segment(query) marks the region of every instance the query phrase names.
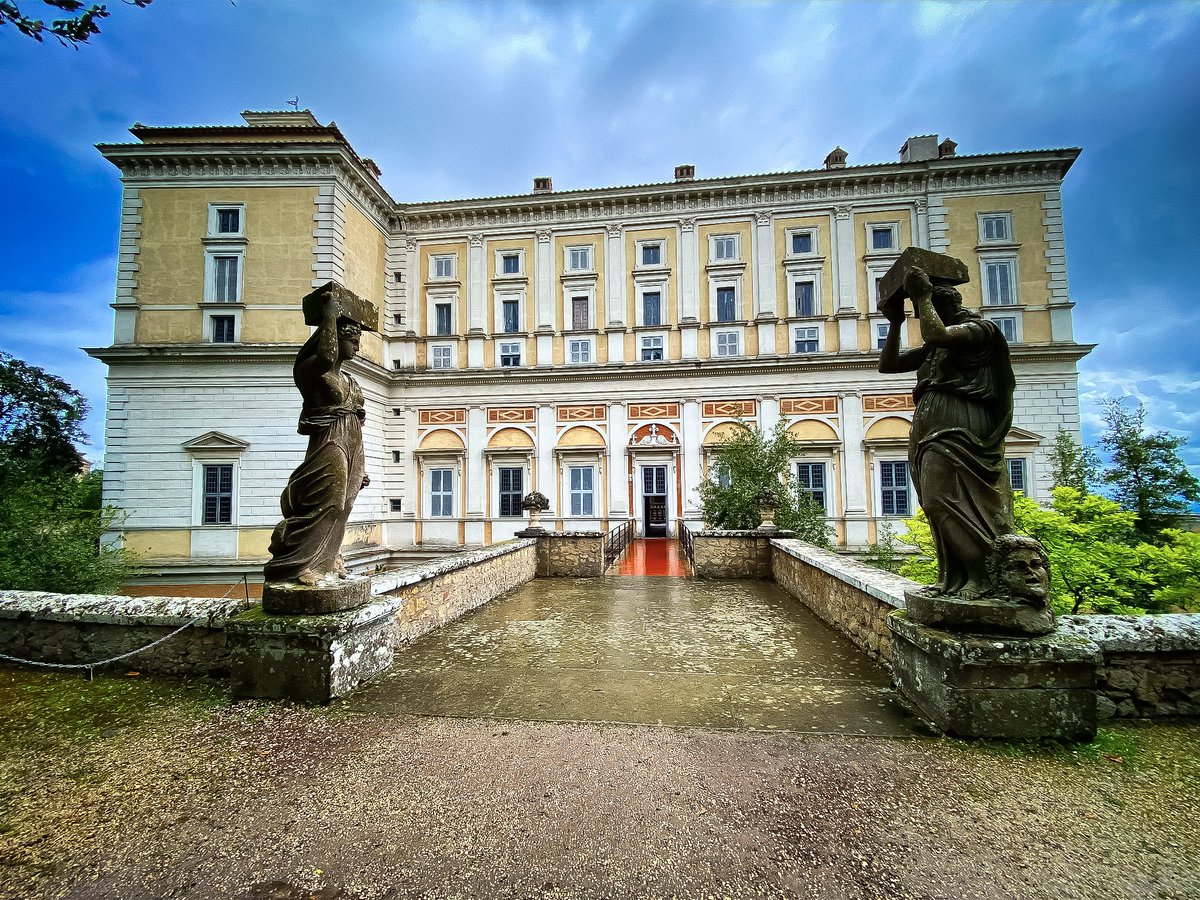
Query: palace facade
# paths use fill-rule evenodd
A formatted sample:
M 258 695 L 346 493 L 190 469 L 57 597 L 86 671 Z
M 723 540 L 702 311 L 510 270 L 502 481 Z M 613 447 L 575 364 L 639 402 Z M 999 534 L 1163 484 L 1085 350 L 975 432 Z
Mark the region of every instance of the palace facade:
M 841 544 L 854 549 L 874 541 L 881 523 L 902 520 L 916 509 L 906 464 L 913 376 L 882 376 L 876 368 L 886 324 L 875 310 L 875 282 L 910 243 L 965 259 L 972 273 L 963 300 L 997 322 L 1010 340 L 1018 387 L 1007 461 L 1014 486 L 1041 500 L 1049 491 L 1048 451 L 1059 428 L 1079 436 L 1076 362 L 1091 349 L 1073 340 L 1059 187 L 1079 151 L 1066 149 L 959 155 L 953 142 L 928 135 L 908 138 L 895 162 L 851 166 L 838 148 L 815 170 L 699 179 L 691 166 L 678 166 L 671 181 L 626 187 L 555 191 L 549 178 L 536 178 L 530 193 L 495 198 L 409 203 L 391 199 L 372 160 L 359 156 L 334 124 L 322 125 L 308 112 L 245 112 L 242 126 L 131 127 L 136 142 L 98 147 L 122 173 L 123 196 L 113 345 L 88 351 L 109 366 L 105 462 L 105 500 L 127 512 L 120 537 L 151 566 L 185 580 L 261 566 L 279 510 L 278 495 L 304 450 L 290 365 L 307 335 L 299 300 L 316 286 L 335 279 L 381 308 L 382 332 L 364 335 L 362 356 L 349 366 L 367 396 L 366 453 L 371 484 L 361 493 L 347 537 L 349 556 L 362 567 L 385 559 L 390 548 L 481 545 L 505 540 L 525 525 L 519 498 L 535 488 L 551 499 L 545 524 L 568 530 L 603 530 L 632 517 L 640 534 L 675 534 L 679 521 L 702 522 L 697 491 L 716 445 L 747 422 L 769 429 L 780 420 L 808 449 L 794 464 L 801 482 L 823 503 Z M 909 320 L 907 341 L 919 342 L 917 324 Z

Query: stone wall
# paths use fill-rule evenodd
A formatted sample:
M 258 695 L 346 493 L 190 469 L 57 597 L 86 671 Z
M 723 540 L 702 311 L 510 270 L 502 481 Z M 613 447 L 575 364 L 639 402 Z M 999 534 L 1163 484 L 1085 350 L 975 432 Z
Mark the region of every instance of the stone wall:
M 692 532 L 693 552 L 693 572 L 696 577 L 709 578 L 746 578 L 767 579 L 771 578 L 771 539 L 792 534 L 784 531 L 769 532 L 718 530 L 703 530 Z
M 771 543 L 771 571 L 777 583 L 807 606 L 823 620 L 846 635 L 863 651 L 886 666 L 891 666 L 891 638 L 887 623 L 889 613 L 904 608 L 904 591 L 919 588 L 918 583 L 795 539 L 777 539 Z
M 1175 614 L 1136 616 L 1068 616 L 1060 619 L 1061 629 L 1089 639 L 1099 647 L 1102 659 L 1097 671 L 1098 714 L 1100 719 L 1184 716 L 1200 716 L 1200 615 Z
M 201 620 L 155 647 L 97 671 L 120 669 L 172 675 L 226 674 L 231 668 L 224 627 L 229 618 L 248 607 L 244 599 L 184 598 L 155 596 L 143 597 L 58 594 L 22 591 L 0 591 L 0 653 L 25 660 L 70 664 L 87 664 L 109 659 L 154 642 L 196 618 Z
M 605 570 L 604 549 L 605 531 L 580 531 L 576 532 L 551 532 L 537 538 L 537 577 L 593 577 L 603 575 Z

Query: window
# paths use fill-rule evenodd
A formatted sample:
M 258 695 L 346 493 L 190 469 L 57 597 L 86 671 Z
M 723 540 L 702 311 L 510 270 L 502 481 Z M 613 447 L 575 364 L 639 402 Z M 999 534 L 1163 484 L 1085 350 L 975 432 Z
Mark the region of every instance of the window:
M 212 328 L 212 343 L 233 343 L 235 339 L 235 316 L 211 316 Z
M 393 450 L 391 453 L 393 463 L 401 463 L 401 455 L 402 451 L 397 450 Z
M 1010 260 L 988 260 L 983 263 L 985 291 L 984 300 L 985 305 L 1002 306 L 1016 305 L 1014 278 L 1014 262 Z
M 590 321 L 589 310 L 589 298 L 585 296 L 572 298 L 571 308 L 572 314 L 572 330 L 588 330 Z
M 240 298 L 239 293 L 239 272 L 240 256 L 213 256 L 214 271 L 213 290 L 213 300 L 217 302 L 238 302 Z
M 1017 320 L 1015 316 L 989 316 L 990 320 L 994 322 L 999 328 L 1007 342 L 1014 343 L 1018 342 L 1017 325 Z
M 797 481 L 801 489 L 809 494 L 823 509 L 827 509 L 826 480 L 826 464 L 822 462 L 798 462 L 796 466 Z
M 908 461 L 880 461 L 881 512 L 885 516 L 911 516 L 911 508 L 908 481 Z
M 594 468 L 590 466 L 570 466 L 569 474 L 570 514 L 574 516 L 590 516 L 594 514 L 594 495 L 593 484 Z
M 641 266 L 659 266 L 662 262 L 662 245 L 659 243 L 645 244 L 641 246 Z
M 452 334 L 452 303 L 437 303 L 435 306 L 435 335 L 448 335 Z
M 504 333 L 514 333 L 520 331 L 520 305 L 519 300 L 515 299 L 505 299 L 502 303 L 502 315 L 503 321 L 502 325 Z
M 433 274 L 433 278 L 444 279 L 449 279 L 454 277 L 455 271 L 455 263 L 456 257 L 452 255 L 446 256 L 435 256 L 432 258 Z
M 574 248 L 568 248 L 568 269 L 574 271 L 587 271 L 592 269 L 591 256 L 592 247 L 578 247 Z
M 813 281 L 799 280 L 795 282 L 795 315 L 802 317 L 811 317 L 817 315 L 815 285 Z
M 795 329 L 794 334 L 794 352 L 799 353 L 814 353 L 819 351 L 819 327 L 800 327 Z
M 647 292 L 642 295 L 642 324 L 649 326 L 657 326 L 662 324 L 661 293 L 656 291 L 654 292 Z
M 740 336 L 738 332 L 718 332 L 716 335 L 716 354 L 718 357 L 727 356 L 736 356 L 740 354 L 739 343 Z
M 389 507 L 391 512 L 402 512 L 403 508 L 403 503 L 402 498 L 391 498 L 389 501 Z
M 981 243 L 1006 243 L 1012 240 L 1011 213 L 983 213 L 979 218 Z
M 1022 458 L 1009 458 L 1006 460 L 1011 486 L 1013 491 L 1019 491 L 1028 494 L 1026 471 L 1026 460 Z
M 641 361 L 661 361 L 664 357 L 664 341 L 662 336 L 654 335 L 656 336 L 644 336 L 641 340 Z
M 896 227 L 893 223 L 884 225 L 869 225 L 870 241 L 870 249 L 874 251 L 889 250 L 896 248 Z
M 521 364 L 521 344 L 518 342 L 504 342 L 499 344 L 500 354 L 500 367 L 519 367 Z
M 732 476 L 728 467 L 719 463 L 714 466 L 714 476 L 718 486 L 725 488 L 730 487 L 732 483 Z
M 449 468 L 435 468 L 430 470 L 430 517 L 453 517 L 453 470 Z
M 437 345 L 432 347 L 432 360 L 431 367 L 436 369 L 443 368 L 453 368 L 452 346 L 447 345 Z
M 712 238 L 712 258 L 716 260 L 734 260 L 738 258 L 737 245 L 737 236 L 721 236 Z
M 794 255 L 803 255 L 815 253 L 815 236 L 813 231 L 798 231 L 791 234 L 791 253 Z
M 584 339 L 582 340 L 573 340 L 569 341 L 569 361 L 574 364 L 585 364 L 591 362 L 591 343 L 590 339 Z
M 717 289 L 716 308 L 716 321 L 721 322 L 730 322 L 736 320 L 736 290 L 731 287 L 721 287 Z
M 875 323 L 874 327 L 875 333 L 875 337 L 874 348 L 881 351 L 885 346 L 888 333 L 890 329 L 890 323 Z
M 221 208 L 216 210 L 216 233 L 226 235 L 237 234 L 241 233 L 241 208 Z
M 203 525 L 219 525 L 232 523 L 233 494 L 233 465 L 229 464 L 203 465 Z
M 521 259 L 519 254 L 504 254 L 501 259 L 502 263 L 502 273 L 506 275 L 511 275 L 520 274 L 521 269 L 520 265 Z
M 519 468 L 500 467 L 498 471 L 499 491 L 499 517 L 523 517 L 522 503 L 523 493 L 523 470 Z

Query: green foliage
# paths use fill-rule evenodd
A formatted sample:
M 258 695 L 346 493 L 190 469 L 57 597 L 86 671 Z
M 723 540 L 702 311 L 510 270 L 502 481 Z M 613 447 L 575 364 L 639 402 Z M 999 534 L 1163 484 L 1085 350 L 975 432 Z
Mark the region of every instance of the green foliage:
M 39 471 L 77 473 L 83 468 L 83 459 L 75 446 L 84 439 L 82 424 L 88 406 L 82 395 L 61 378 L 0 351 L 0 462 L 15 461 Z
M 44 21 L 24 15 L 14 0 L 0 0 L 0 26 L 11 23 L 21 33 L 43 43 L 46 32 L 56 38 L 61 45 L 78 48 L 79 44 L 88 43 L 91 37 L 100 33 L 98 22 L 111 16 L 104 4 L 85 5 L 83 0 L 40 0 L 43 4 L 66 14 L 70 17 L 52 20 L 48 26 Z M 123 0 L 126 4 L 141 8 L 148 6 L 154 0 Z
M 715 527 L 733 530 L 756 529 L 762 522 L 759 500 L 778 500 L 774 521 L 779 528 L 795 531 L 798 538 L 823 547 L 831 547 L 831 532 L 823 509 L 797 482 L 790 464 L 792 460 L 803 455 L 803 445 L 789 436 L 781 421 L 771 432 L 764 432 L 755 426 L 750 426 L 717 447 L 715 463 L 699 489 L 706 521 Z
M 917 550 L 917 555 L 908 557 L 899 568 L 899 574 L 922 584 L 933 584 L 937 581 L 938 569 L 936 558 L 936 551 L 931 529 L 923 510 L 918 509 L 916 514 L 904 523 L 908 531 L 900 538 Z
M 1200 484 L 1183 462 L 1178 452 L 1187 440 L 1162 431 L 1148 433 L 1144 431 L 1145 408 L 1140 402 L 1135 411 L 1117 399 L 1109 398 L 1103 402 L 1106 430 L 1100 440 L 1101 447 L 1111 455 L 1111 463 L 1102 476 L 1113 499 L 1125 509 L 1137 513 L 1136 531 L 1143 541 L 1158 542 L 1160 532 L 1177 524 L 1179 517 L 1188 511 L 1190 503 L 1200 502 Z
M 1073 435 L 1060 428 L 1056 434 L 1055 441 L 1050 453 L 1052 481 L 1054 487 L 1070 487 L 1082 493 L 1087 493 L 1096 482 L 1100 472 L 1100 460 L 1094 449 L 1077 443 Z
M 861 556 L 861 560 L 866 563 L 882 570 L 898 574 L 906 561 L 906 556 L 899 548 L 899 543 L 891 523 L 883 522 L 877 526 L 877 541 L 869 545 L 866 552 Z

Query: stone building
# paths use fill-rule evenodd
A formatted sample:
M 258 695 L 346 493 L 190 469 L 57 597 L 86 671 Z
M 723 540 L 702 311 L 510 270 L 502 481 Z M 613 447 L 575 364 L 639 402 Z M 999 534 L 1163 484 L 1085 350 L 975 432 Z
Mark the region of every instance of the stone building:
M 1058 428 L 1079 433 L 1076 362 L 1091 349 L 1074 341 L 1066 273 L 1060 187 L 1078 149 L 957 155 L 954 142 L 927 135 L 907 139 L 894 162 L 850 166 L 839 147 L 816 170 L 698 179 L 692 166 L 677 166 L 673 180 L 638 186 L 555 191 L 549 178 L 534 178 L 532 193 L 493 198 L 412 203 L 394 201 L 380 184 L 380 168 L 352 148 L 335 124 L 322 125 L 308 112 L 247 112 L 242 126 L 131 127 L 137 141 L 98 148 L 122 173 L 123 197 L 113 345 L 88 351 L 109 365 L 105 471 L 107 501 L 127 511 L 123 540 L 161 570 L 187 580 L 260 564 L 279 512 L 278 494 L 305 446 L 295 427 L 299 404 L 289 368 L 307 334 L 298 301 L 315 286 L 334 279 L 378 304 L 383 332 L 364 336 L 362 357 L 351 366 L 367 397 L 367 465 L 372 484 L 361 493 L 347 538 L 360 565 L 384 559 L 387 547 L 489 545 L 524 526 L 518 498 L 534 488 L 551 498 L 546 524 L 565 529 L 604 529 L 632 517 L 640 534 L 674 534 L 679 520 L 700 522 L 697 491 L 715 445 L 746 421 L 768 428 L 780 419 L 809 449 L 795 464 L 801 481 L 823 502 L 841 543 L 854 548 L 874 540 L 880 522 L 903 519 L 915 509 L 906 461 L 912 376 L 884 376 L 875 371 L 885 323 L 875 312 L 875 282 L 909 243 L 966 259 L 973 280 L 962 288 L 966 303 L 999 323 L 1011 341 L 1018 385 L 1008 461 L 1014 484 L 1039 499 L 1049 492 L 1048 449 Z M 911 320 L 906 340 L 920 340 Z

